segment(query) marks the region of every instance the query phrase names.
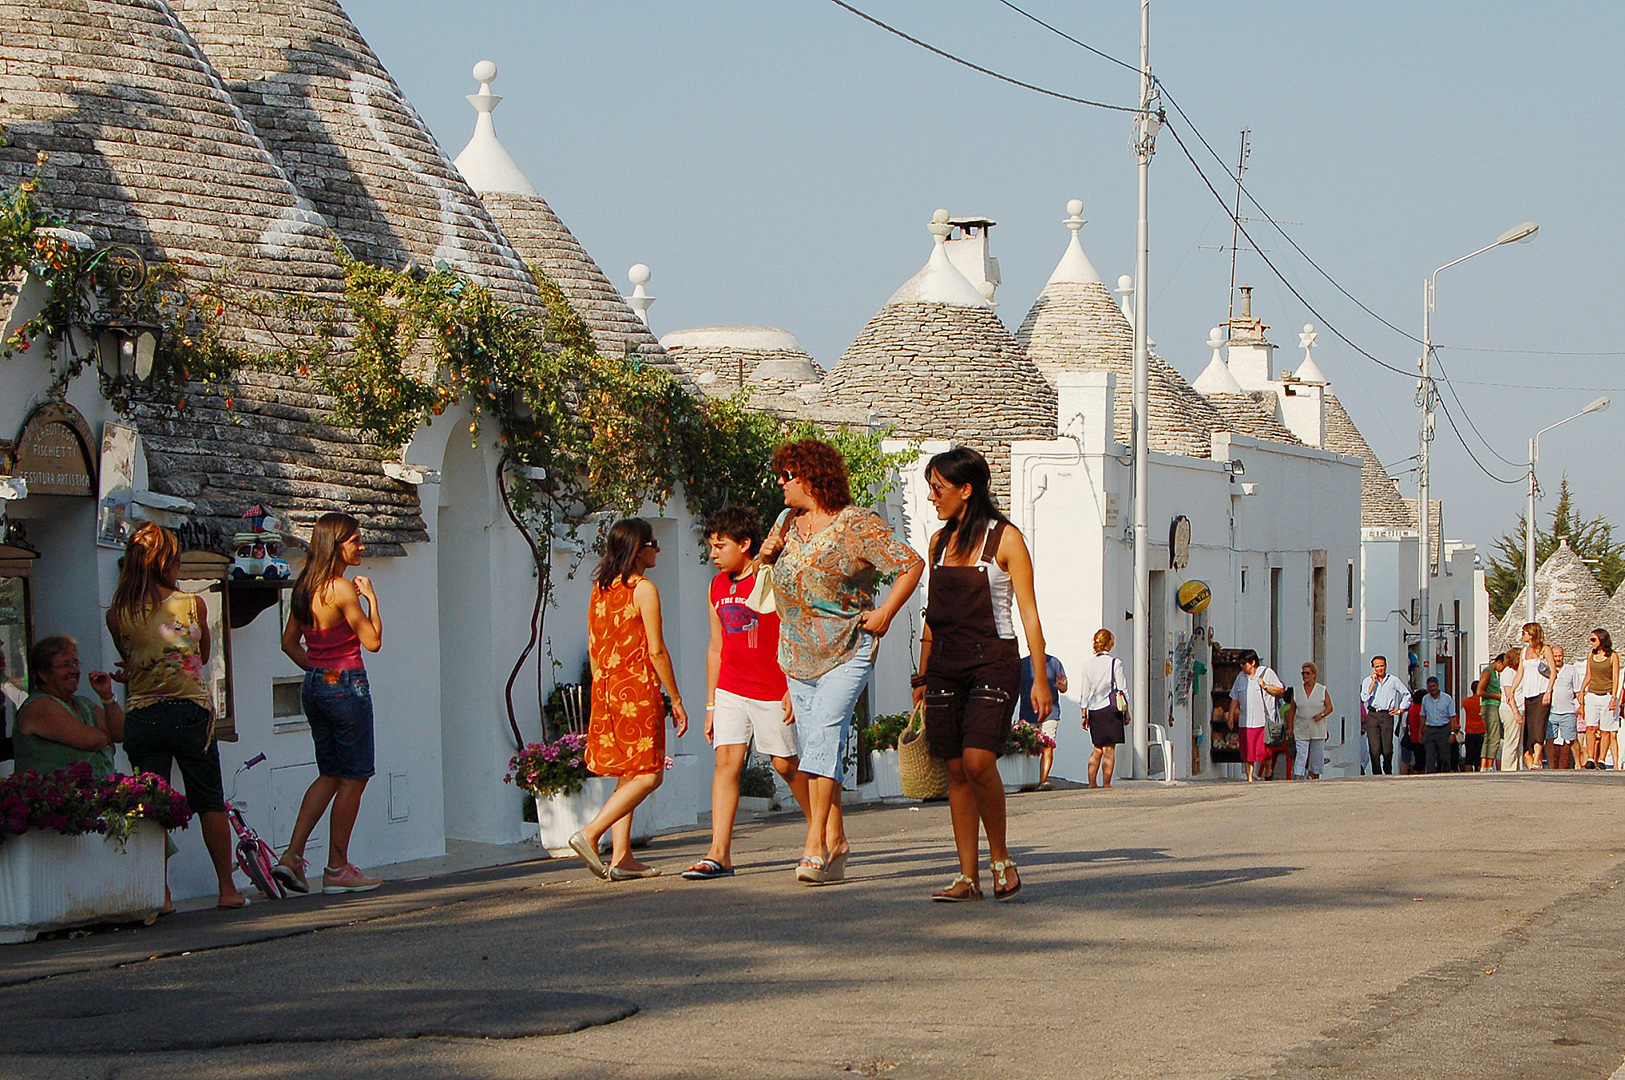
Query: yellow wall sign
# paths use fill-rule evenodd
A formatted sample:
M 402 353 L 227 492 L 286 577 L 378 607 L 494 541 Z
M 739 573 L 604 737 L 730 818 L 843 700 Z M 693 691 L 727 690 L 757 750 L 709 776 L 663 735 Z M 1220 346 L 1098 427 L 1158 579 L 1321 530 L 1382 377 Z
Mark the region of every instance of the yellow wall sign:
M 29 495 L 59 495 L 96 497 L 96 443 L 84 418 L 74 407 L 64 402 L 51 402 L 38 407 L 26 420 L 16 440 L 13 473 L 26 481 Z

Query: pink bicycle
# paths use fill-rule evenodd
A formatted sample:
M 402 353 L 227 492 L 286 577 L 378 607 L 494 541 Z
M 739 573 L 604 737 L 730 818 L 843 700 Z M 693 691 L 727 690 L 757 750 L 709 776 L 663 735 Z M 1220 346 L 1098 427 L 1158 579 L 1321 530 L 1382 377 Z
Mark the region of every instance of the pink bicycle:
M 226 800 L 228 818 L 237 837 L 235 852 L 238 865 L 259 892 L 269 899 L 285 899 L 286 891 L 273 874 L 276 857 L 272 848 L 246 823 L 236 798 L 237 781 L 243 773 L 268 759 L 262 752 L 242 764 L 234 773 L 231 794 Z

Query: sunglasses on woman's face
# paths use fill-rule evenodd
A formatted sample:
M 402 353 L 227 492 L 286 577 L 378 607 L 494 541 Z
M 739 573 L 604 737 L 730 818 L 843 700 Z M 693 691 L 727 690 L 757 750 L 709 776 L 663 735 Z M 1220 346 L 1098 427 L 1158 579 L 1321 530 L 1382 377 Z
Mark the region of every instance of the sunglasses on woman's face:
M 645 541 L 641 546 L 644 548 L 651 549 L 656 552 L 660 552 L 660 543 L 656 540 Z
M 776 474 L 777 481 L 781 484 L 787 484 L 796 479 L 796 476 L 788 470 L 779 470 Z

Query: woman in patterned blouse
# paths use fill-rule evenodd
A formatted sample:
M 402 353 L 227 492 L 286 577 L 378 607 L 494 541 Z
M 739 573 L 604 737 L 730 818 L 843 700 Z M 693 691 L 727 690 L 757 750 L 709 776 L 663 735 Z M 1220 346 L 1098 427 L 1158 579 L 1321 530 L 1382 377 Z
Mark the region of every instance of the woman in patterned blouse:
M 771 563 L 780 625 L 780 663 L 788 679 L 801 754 L 799 769 L 809 778 L 809 830 L 796 878 L 813 885 L 842 880 L 849 851 L 839 804 L 842 770 L 841 749 L 848 734 L 854 706 L 872 671 L 878 643 L 920 580 L 924 563 L 874 511 L 853 505 L 846 463 L 837 448 L 812 438 L 780 446 L 772 461 L 787 507 L 762 547 L 762 559 Z M 894 575 L 890 590 L 878 607 L 875 601 L 878 579 Z

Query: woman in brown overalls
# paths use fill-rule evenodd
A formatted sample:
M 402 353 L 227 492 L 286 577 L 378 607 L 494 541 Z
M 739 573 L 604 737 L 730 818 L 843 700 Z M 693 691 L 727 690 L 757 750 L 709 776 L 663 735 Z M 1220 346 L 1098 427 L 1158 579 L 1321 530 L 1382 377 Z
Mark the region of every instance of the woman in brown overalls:
M 926 472 L 931 501 L 946 526 L 932 538 L 930 578 L 919 674 L 913 677 L 915 702 L 925 702 L 925 727 L 932 754 L 946 760 L 949 776 L 949 801 L 960 871 L 947 887 L 931 895 L 934 901 L 955 902 L 983 899 L 978 880 L 979 826 L 986 830 L 996 899 L 1007 899 L 1020 891 L 1021 881 L 1007 847 L 1005 794 L 996 763 L 1008 735 L 1020 679 L 1020 659 L 1011 612 L 1012 599 L 1019 608 L 1031 655 L 1047 655 L 1034 595 L 1032 562 L 1022 535 L 993 504 L 988 462 L 976 451 L 963 446 L 932 457 Z M 1043 664 L 1034 665 L 1033 704 L 1040 723 L 1050 715 L 1054 703 Z

